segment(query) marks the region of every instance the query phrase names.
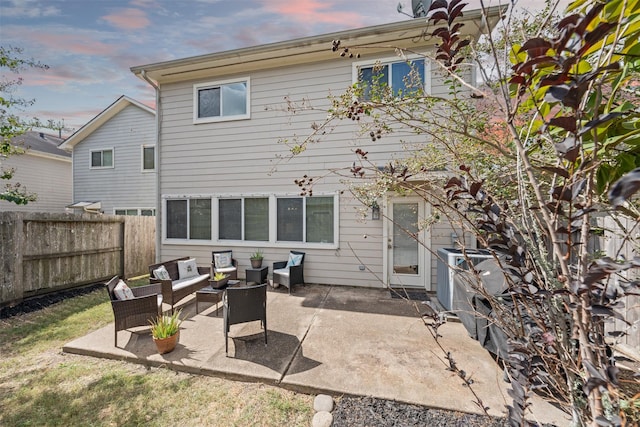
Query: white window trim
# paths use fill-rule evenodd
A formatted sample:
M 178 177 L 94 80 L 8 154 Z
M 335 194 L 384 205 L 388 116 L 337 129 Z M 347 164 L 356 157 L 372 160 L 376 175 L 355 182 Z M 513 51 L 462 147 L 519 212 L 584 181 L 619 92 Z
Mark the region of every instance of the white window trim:
M 194 84 L 193 87 L 193 123 L 196 124 L 221 122 L 250 119 L 251 113 L 251 90 L 250 77 L 247 77 L 225 80 L 202 83 Z M 202 118 L 198 117 L 199 105 L 199 95 L 198 97 L 199 90 L 204 89 L 217 87 L 234 83 L 246 83 L 246 89 L 247 93 L 246 100 L 246 114 L 229 116 L 207 117 Z
M 115 168 L 115 148 L 114 147 L 97 149 L 90 150 L 89 161 L 89 168 L 97 170 L 98 169 L 111 169 Z M 101 152 L 108 151 L 108 150 L 112 151 L 112 165 L 110 166 L 93 166 L 92 163 L 92 154 L 96 152 Z
M 157 163 L 157 158 L 156 153 L 155 144 L 145 144 L 141 145 L 141 172 L 144 173 L 151 173 L 155 172 Z M 154 152 L 154 168 L 152 169 L 145 169 L 144 166 L 144 152 L 145 148 L 153 148 Z
M 187 199 L 211 199 L 211 208 L 212 212 L 215 204 L 217 208 L 217 201 L 209 195 L 182 195 L 178 196 L 162 196 L 162 229 L 161 234 L 163 243 L 172 243 L 195 245 L 211 245 L 215 234 L 216 234 L 215 230 L 211 229 L 212 240 L 194 239 L 168 238 L 166 235 L 167 201 L 172 200 L 187 200 L 187 234 L 189 234 L 190 224 L 191 219 L 189 213 L 190 203 Z M 213 225 L 213 214 L 212 215 L 212 227 Z
M 117 216 L 116 211 L 119 210 L 134 210 L 134 209 L 138 211 L 137 216 L 141 216 L 141 211 L 144 210 L 150 210 L 154 212 L 154 216 L 157 214 L 156 209 L 152 207 L 114 207 L 113 210 L 113 214 Z
M 419 59 L 424 59 L 424 88 L 425 94 L 431 94 L 432 90 L 431 83 L 432 79 L 431 72 L 432 67 L 431 60 L 426 55 L 414 54 L 408 54 L 404 59 L 398 56 L 387 57 L 355 62 L 352 63 L 352 83 L 358 83 L 359 69 L 362 67 L 369 67 L 378 64 L 385 65 L 389 65 L 393 63 L 418 60 Z
M 334 242 L 330 243 L 316 243 L 281 241 L 277 241 L 277 198 L 302 198 L 298 193 L 282 193 L 220 194 L 162 194 L 162 224 L 161 235 L 162 244 L 203 246 L 222 245 L 253 248 L 291 248 L 293 245 L 298 248 L 317 249 L 339 249 L 340 237 L 339 233 L 340 225 L 339 209 L 340 199 L 339 192 L 319 192 L 312 197 L 334 197 L 334 222 L 333 226 Z M 256 197 L 269 198 L 269 241 L 224 240 L 220 240 L 218 230 L 218 213 L 220 199 L 245 198 Z M 211 228 L 212 240 L 169 239 L 166 236 L 166 204 L 167 200 L 202 199 L 211 198 L 212 220 Z M 306 204 L 303 205 L 306 210 Z

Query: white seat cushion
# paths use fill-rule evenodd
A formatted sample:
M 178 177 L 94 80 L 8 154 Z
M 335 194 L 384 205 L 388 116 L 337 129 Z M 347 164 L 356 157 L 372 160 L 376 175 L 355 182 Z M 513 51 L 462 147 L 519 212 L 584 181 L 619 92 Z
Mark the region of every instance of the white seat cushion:
M 289 276 L 289 268 L 283 268 L 281 269 L 277 269 L 272 273 L 277 274 L 283 276 Z
M 177 280 L 172 282 L 172 287 L 174 290 L 178 290 L 189 286 L 202 280 L 207 280 L 205 279 L 209 278 L 209 274 L 202 274 L 204 275 L 199 275 L 195 277 L 189 277 L 191 278 Z
M 227 273 L 233 272 L 237 270 L 235 267 L 231 267 L 217 268 L 216 266 L 215 270 L 216 272 Z

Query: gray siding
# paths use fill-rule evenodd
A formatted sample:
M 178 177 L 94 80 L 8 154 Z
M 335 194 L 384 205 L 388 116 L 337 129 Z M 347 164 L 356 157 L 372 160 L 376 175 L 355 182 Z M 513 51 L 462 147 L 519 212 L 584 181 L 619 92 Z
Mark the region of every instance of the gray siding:
M 343 179 L 349 179 L 348 170 L 355 159 L 354 150 L 360 146 L 367 150 L 371 161 L 384 164 L 386 160 L 405 156 L 398 136 L 384 138 L 375 142 L 359 134 L 360 129 L 356 122 L 344 121 L 324 137 L 322 143 L 309 145 L 305 153 L 290 159 L 287 144 L 277 142 L 284 138 L 290 141 L 297 135 L 309 135 L 313 121 L 321 123 L 326 116 L 329 92 L 339 96 L 352 82 L 352 63 L 339 57 L 338 60 L 256 72 L 249 75 L 235 75 L 163 85 L 161 89 L 161 137 L 159 166 L 161 171 L 159 192 L 163 196 L 191 195 L 214 196 L 234 194 L 299 194 L 299 189 L 293 181 L 303 176 L 320 177 L 314 186 L 314 195 L 333 194 L 346 189 Z M 323 249 L 274 245 L 264 248 L 266 265 L 286 259 L 289 248 L 306 251 L 305 280 L 312 283 L 378 287 L 384 284 L 383 266 L 386 244 L 383 240 L 383 221 L 362 220 L 358 212 L 361 206 L 346 190 L 339 198 L 339 247 Z M 237 77 L 251 77 L 251 119 L 193 125 L 193 84 Z M 163 240 L 158 257 L 164 260 L 189 255 L 197 258 L 199 265 L 207 265 L 211 260 L 211 250 L 231 247 L 240 265 L 240 277 L 249 265 L 249 254 L 256 248 L 249 243 L 232 246 L 225 242 L 175 243 Z M 294 114 L 286 112 L 285 96 L 295 102 L 307 99 L 319 111 L 305 111 Z M 439 225 L 432 232 L 440 245 L 449 246 L 450 234 L 446 225 Z M 445 95 L 446 90 L 439 79 L 432 79 L 431 93 Z M 403 141 L 411 138 L 424 143 L 424 138 L 404 134 Z M 341 169 L 343 177 L 326 173 L 331 169 Z M 434 256 L 431 263 L 434 278 L 437 262 Z M 361 263 L 368 268 L 364 271 L 358 270 Z M 426 287 L 435 290 L 434 281 Z
M 115 208 L 155 208 L 155 172 L 142 172 L 142 145 L 155 145 L 155 115 L 130 104 L 73 148 L 73 165 L 74 183 L 73 196 L 74 202 L 89 201 L 102 201 L 102 209 L 105 213 L 112 214 Z M 90 151 L 114 148 L 114 168 L 90 169 Z
M 37 193 L 37 200 L 26 205 L 19 205 L 6 201 L 0 201 L 0 211 L 39 212 L 60 213 L 65 212 L 65 207 L 72 202 L 72 167 L 70 158 L 33 154 L 26 153 L 12 156 L 2 162 L 2 169 L 15 168 L 14 177 L 8 182 L 12 184 L 20 183 L 29 193 Z M 3 187 L 6 182 L 2 180 Z

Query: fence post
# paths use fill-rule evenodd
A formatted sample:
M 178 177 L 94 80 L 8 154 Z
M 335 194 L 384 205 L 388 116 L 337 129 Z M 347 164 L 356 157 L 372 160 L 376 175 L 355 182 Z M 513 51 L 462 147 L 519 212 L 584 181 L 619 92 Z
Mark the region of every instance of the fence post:
M 22 263 L 24 232 L 24 213 L 18 212 L 0 212 L 0 240 L 2 243 L 0 250 L 0 268 L 2 272 L 0 275 L 0 307 L 8 302 L 20 302 L 24 296 L 23 275 L 23 261 Z

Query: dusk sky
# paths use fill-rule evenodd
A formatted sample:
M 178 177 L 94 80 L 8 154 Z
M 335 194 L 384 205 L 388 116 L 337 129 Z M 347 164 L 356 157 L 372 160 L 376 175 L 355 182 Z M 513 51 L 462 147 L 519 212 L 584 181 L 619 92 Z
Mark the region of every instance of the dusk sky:
M 153 89 L 130 72 L 130 67 L 215 52 L 409 19 L 395 10 L 400 1 L 410 13 L 412 0 L 0 0 L 0 44 L 5 47 L 12 46 L 24 49 L 24 56 L 48 65 L 50 69 L 22 71 L 20 75 L 24 80 L 14 95 L 26 99 L 36 99 L 35 104 L 20 115 L 58 121 L 63 119 L 68 129 L 63 135 L 70 135 L 124 94 L 153 107 L 155 102 Z M 540 0 L 529 0 L 528 5 L 541 4 Z M 478 5 L 480 0 L 471 0 L 470 5 Z M 490 5 L 500 4 L 495 0 Z

